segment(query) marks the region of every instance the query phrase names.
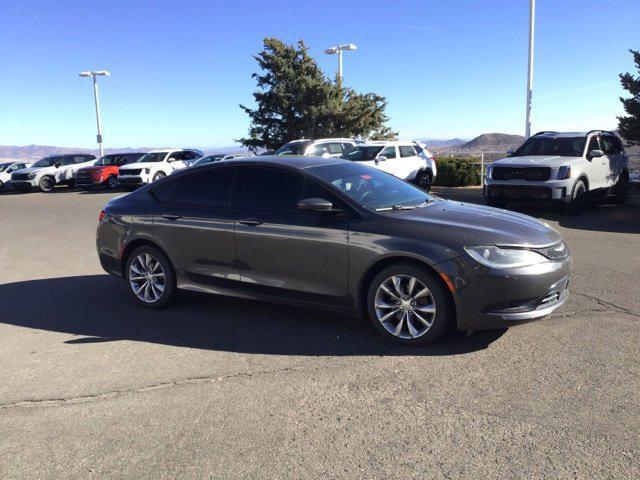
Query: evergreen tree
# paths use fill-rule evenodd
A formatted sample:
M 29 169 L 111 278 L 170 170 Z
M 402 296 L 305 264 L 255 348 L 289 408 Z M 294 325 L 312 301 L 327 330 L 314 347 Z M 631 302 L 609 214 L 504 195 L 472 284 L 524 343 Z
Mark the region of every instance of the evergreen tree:
M 623 88 L 631 94 L 631 98 L 620 98 L 626 112 L 627 116 L 618 117 L 619 123 L 618 129 L 623 138 L 635 142 L 640 142 L 640 75 L 634 77 L 631 73 L 620 74 L 620 80 Z M 629 50 L 633 56 L 636 68 L 640 74 L 640 51 Z
M 356 137 L 381 139 L 396 137 L 384 124 L 388 120 L 384 112 L 387 103 L 385 98 L 372 93 L 360 94 L 351 89 L 344 89 L 339 81 L 331 81 L 322 73 L 314 59 L 309 56 L 308 49 L 301 39 L 296 45 L 287 45 L 275 38 L 265 38 L 263 50 L 254 56 L 262 72 L 251 75 L 256 79 L 258 90 L 253 94 L 256 104 L 255 109 L 239 105 L 249 115 L 251 122 L 248 138 L 237 140 L 243 145 L 253 150 L 260 148 L 274 150 L 291 140 L 298 138 L 344 137 Z

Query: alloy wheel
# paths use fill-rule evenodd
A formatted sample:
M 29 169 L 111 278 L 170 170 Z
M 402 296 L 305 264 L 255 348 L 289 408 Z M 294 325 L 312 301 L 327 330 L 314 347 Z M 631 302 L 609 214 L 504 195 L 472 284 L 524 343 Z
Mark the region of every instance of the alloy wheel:
M 434 297 L 431 292 L 422 281 L 410 275 L 393 275 L 382 282 L 376 291 L 374 301 L 376 317 L 383 327 L 394 336 L 404 339 L 412 339 L 420 337 L 429 331 L 434 322 L 436 314 L 436 306 Z
M 117 177 L 115 176 L 110 176 L 107 181 L 108 186 L 110 189 L 114 189 L 117 188 Z
M 159 260 L 147 253 L 142 253 L 136 256 L 130 264 L 128 275 L 130 286 L 135 295 L 141 300 L 147 303 L 152 303 L 158 301 L 162 295 L 165 289 L 165 273 Z

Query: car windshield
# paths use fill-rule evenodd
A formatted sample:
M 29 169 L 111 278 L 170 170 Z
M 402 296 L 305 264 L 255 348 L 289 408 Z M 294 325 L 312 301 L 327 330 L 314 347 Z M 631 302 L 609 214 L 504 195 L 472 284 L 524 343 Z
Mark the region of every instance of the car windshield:
M 342 158 L 353 161 L 366 161 L 373 160 L 381 150 L 382 150 L 383 146 L 359 146 L 350 152 L 342 156 Z
M 225 156 L 223 155 L 209 155 L 211 156 L 204 157 L 196 161 L 193 165 L 193 166 L 197 166 L 209 163 L 215 162 L 220 160 Z
M 117 163 L 120 158 L 120 156 L 116 155 L 110 156 L 112 155 L 108 155 L 103 157 L 96 161 L 94 165 L 97 166 L 104 166 L 117 165 Z
M 0 172 L 2 172 L 6 170 L 12 163 L 2 163 L 4 164 L 0 164 Z
M 137 163 L 144 163 L 159 162 L 163 161 L 167 153 L 168 152 L 152 152 L 144 155 L 138 160 L 137 159 Z
M 274 155 L 303 155 L 306 148 L 313 142 L 307 141 L 296 141 L 285 144 L 281 147 L 275 151 Z
M 521 147 L 516 150 L 512 156 L 561 156 L 582 157 L 587 137 L 532 137 L 524 143 Z
M 46 167 L 52 166 L 53 165 L 57 162 L 62 161 L 62 157 L 48 157 L 40 160 L 32 165 L 33 168 Z
M 391 210 L 399 210 L 415 208 L 435 199 L 416 187 L 380 170 L 364 165 L 356 163 L 340 163 L 342 164 L 324 165 L 309 168 L 305 170 L 338 188 L 355 201 L 363 206 L 376 211 Z

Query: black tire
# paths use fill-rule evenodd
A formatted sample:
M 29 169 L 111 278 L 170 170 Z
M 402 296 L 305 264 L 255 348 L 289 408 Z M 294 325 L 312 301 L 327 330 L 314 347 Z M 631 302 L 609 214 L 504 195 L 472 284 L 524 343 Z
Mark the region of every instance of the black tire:
M 578 214 L 585 210 L 585 203 L 588 191 L 586 183 L 584 179 L 580 178 L 576 182 L 573 187 L 571 196 L 571 200 L 565 204 L 564 209 L 565 213 L 572 214 Z
M 485 197 L 485 204 L 491 207 L 503 209 L 506 207 L 507 203 L 504 199 L 500 198 L 492 197 L 487 197 L 489 196 Z
M 375 276 L 369 287 L 367 295 L 367 312 L 375 330 L 385 339 L 398 344 L 415 346 L 429 344 L 435 342 L 447 331 L 450 326 L 455 324 L 455 315 L 451 300 L 443 284 L 438 277 L 428 270 L 408 263 L 398 263 L 383 270 Z M 415 338 L 402 338 L 388 331 L 378 317 L 376 310 L 376 295 L 381 284 L 395 276 L 402 276 L 413 277 L 426 286 L 430 292 L 429 298 L 435 305 L 436 311 L 430 319 L 432 322 L 430 327 L 422 334 Z M 423 327 L 417 320 L 414 313 L 408 312 L 408 318 L 412 318 L 411 323 Z M 395 323 L 397 316 L 390 321 L 385 323 L 388 327 L 393 328 L 400 322 Z M 398 314 L 402 315 L 402 310 L 398 310 Z M 427 316 L 423 313 L 419 314 Z
M 44 177 L 40 179 L 38 185 L 41 191 L 48 193 L 52 191 L 55 187 L 55 181 L 53 177 L 49 176 L 44 176 Z
M 167 175 L 163 172 L 158 172 L 154 175 L 153 180 L 154 182 L 160 179 L 165 177 Z
M 109 176 L 106 182 L 107 189 L 114 190 L 118 187 L 117 177 L 116 175 L 113 175 Z
M 627 200 L 628 196 L 629 184 L 629 178 L 627 172 L 622 172 L 613 190 L 613 199 L 614 203 L 619 204 L 624 204 Z
M 133 298 L 139 303 L 146 307 L 155 309 L 164 307 L 174 299 L 176 290 L 176 280 L 174 268 L 165 254 L 159 249 L 151 245 L 144 245 L 132 251 L 127 258 L 124 274 L 126 281 L 128 290 Z M 163 290 L 160 296 L 154 301 L 145 301 L 139 297 L 133 289 L 130 274 L 131 265 L 137 257 L 145 254 L 151 256 L 159 262 L 164 274 L 164 279 Z
M 417 174 L 414 180 L 414 184 L 419 188 L 427 192 L 431 190 L 432 182 L 432 175 L 429 171 L 425 170 L 420 170 Z

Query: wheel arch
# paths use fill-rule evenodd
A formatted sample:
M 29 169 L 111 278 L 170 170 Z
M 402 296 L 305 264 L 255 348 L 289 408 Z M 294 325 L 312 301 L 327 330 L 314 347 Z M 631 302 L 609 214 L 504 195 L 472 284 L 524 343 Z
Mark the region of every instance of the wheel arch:
M 169 261 L 175 273 L 176 269 L 175 264 L 171 257 L 168 253 L 161 245 L 154 241 L 148 238 L 142 237 L 144 238 L 137 238 L 131 241 L 125 245 L 121 252 L 120 257 L 120 264 L 123 278 L 126 278 L 126 263 L 129 256 L 134 250 L 142 246 L 147 245 L 151 246 L 161 251 L 169 260 Z
M 386 268 L 395 265 L 402 264 L 409 265 L 420 268 L 428 272 L 443 286 L 444 290 L 447 294 L 454 316 L 452 323 L 455 327 L 457 323 L 456 304 L 450 288 L 439 271 L 424 260 L 413 256 L 405 255 L 393 255 L 381 259 L 370 265 L 361 278 L 358 286 L 356 302 L 358 315 L 363 316 L 367 316 L 367 306 L 366 304 L 368 291 L 371 283 L 377 274 Z

